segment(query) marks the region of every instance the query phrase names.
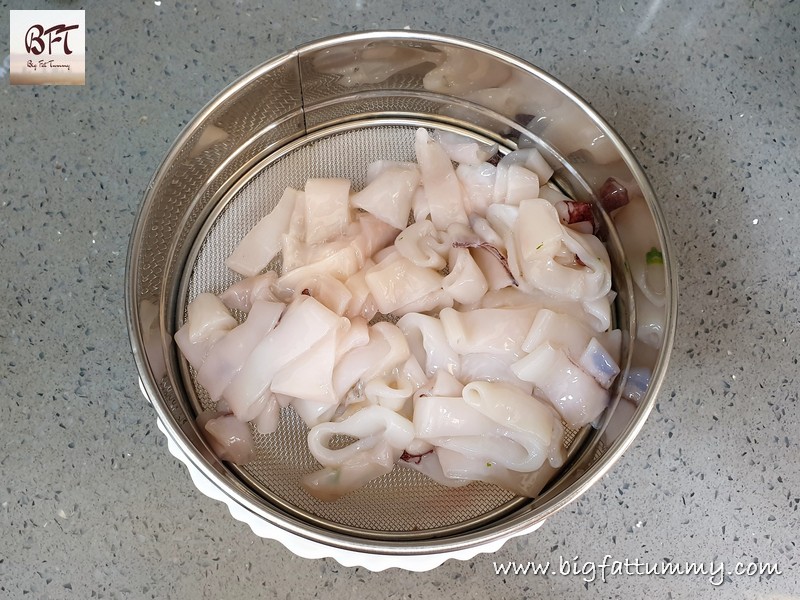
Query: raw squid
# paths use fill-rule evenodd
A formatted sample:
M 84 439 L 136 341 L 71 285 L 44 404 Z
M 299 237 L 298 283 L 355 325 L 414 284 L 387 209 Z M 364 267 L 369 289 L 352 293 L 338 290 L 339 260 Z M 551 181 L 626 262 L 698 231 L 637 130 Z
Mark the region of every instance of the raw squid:
M 495 463 L 516 471 L 527 472 L 535 471 L 553 456 L 556 466 L 561 464 L 560 451 L 563 426 L 550 408 L 535 398 L 505 384 L 485 382 L 473 382 L 463 388 L 462 397 L 447 397 L 429 396 L 421 397 L 415 402 L 414 425 L 417 437 L 436 446 L 459 452 L 465 456 Z
M 349 195 L 350 181 L 346 179 L 308 179 L 305 188 L 305 241 L 310 244 L 318 243 L 344 234 L 350 221 Z
M 452 223 L 469 223 L 464 206 L 462 189 L 451 162 L 445 151 L 429 135 L 424 129 L 419 129 L 416 136 L 415 148 L 430 209 L 431 222 L 439 230 L 444 230 Z
M 379 174 L 362 190 L 352 196 L 351 200 L 352 206 L 365 210 L 398 230 L 407 227 L 411 206 L 411 201 L 420 179 L 419 171 L 414 165 L 413 168 L 390 167 Z
M 288 228 L 297 197 L 297 191 L 288 187 L 273 210 L 260 221 L 254 228 L 250 230 L 227 260 L 226 264 L 230 269 L 247 276 L 253 276 L 257 274 L 277 255 L 281 248 L 281 236 Z
M 200 413 L 197 419 L 198 426 L 207 434 L 206 438 L 219 458 L 239 464 L 244 464 L 254 459 L 255 451 L 252 435 L 249 426 L 232 415 L 212 412 Z
M 381 474 L 388 473 L 402 454 L 403 450 L 414 438 L 414 428 L 411 422 L 386 407 L 371 405 L 360 410 L 344 421 L 333 423 L 323 423 L 311 428 L 308 437 L 309 449 L 314 457 L 323 466 L 323 470 L 304 477 L 303 484 L 319 497 L 334 499 L 365 484 Z M 330 449 L 329 444 L 334 435 L 348 435 L 358 440 L 341 449 Z
M 573 427 L 580 427 L 593 421 L 604 411 L 609 399 L 608 392 L 590 375 L 569 359 L 563 350 L 556 348 L 545 342 L 511 367 L 515 374 L 521 379 L 531 382 L 556 409 L 567 424 Z
M 236 282 L 228 288 L 219 296 L 225 306 L 230 309 L 234 309 L 249 313 L 255 301 L 259 300 L 276 301 L 278 300 L 272 291 L 272 286 L 277 282 L 278 274 L 274 271 L 267 271 L 265 273 L 245 278 Z
M 268 389 L 273 377 L 280 369 L 305 352 L 335 328 L 340 326 L 342 319 L 311 297 L 301 296 L 288 307 L 280 322 L 255 348 L 223 394 L 235 415 L 246 421 L 256 416 L 249 409 Z
M 263 338 L 275 327 L 285 308 L 285 304 L 258 300 L 254 304 L 246 321 L 233 329 L 211 348 L 202 364 L 197 371 L 197 380 L 208 392 L 213 401 L 220 399 L 224 390 L 239 371 L 248 357 Z
M 499 148 L 497 144 L 487 144 L 478 142 L 471 138 L 452 132 L 436 130 L 432 136 L 441 146 L 452 161 L 464 165 L 473 165 L 482 163 L 488 160 L 497 154 Z
M 595 236 L 591 205 L 573 202 L 548 184 L 553 169 L 536 149 L 515 150 L 495 163 L 497 148 L 445 131 L 432 136 L 422 128 L 415 134 L 416 163 L 379 160 L 367 166 L 366 186 L 355 190 L 345 178 L 308 179 L 303 190 L 287 189 L 272 211 L 242 239 L 227 264 L 244 277 L 218 295 L 203 292 L 194 298 L 174 339 L 218 410 L 200 415 L 198 427 L 221 458 L 240 464 L 257 457 L 248 420 L 261 435 L 277 431 L 282 411 L 293 410 L 309 428 L 308 448 L 322 468 L 302 477 L 302 487 L 319 499 L 335 500 L 390 472 L 399 463 L 451 488 L 480 480 L 528 497 L 538 495 L 564 461 L 564 426 L 578 428 L 597 421 L 609 402 L 611 386 L 620 372 L 622 331 L 610 330 L 613 298 L 608 253 Z M 426 79 L 430 86 L 446 85 L 451 73 L 470 66 L 473 80 L 492 86 L 511 76 L 449 55 Z M 648 386 L 647 372 L 632 371 L 621 390 L 633 404 Z M 637 280 L 637 295 L 652 294 L 657 287 L 647 272 Z M 656 342 L 657 324 L 644 313 L 640 333 Z M 353 441 L 342 448 L 333 436 L 349 436 Z M 262 272 L 278 255 L 281 268 Z M 508 104 L 516 100 L 497 92 L 497 102 Z M 240 325 L 229 311 L 248 316 Z

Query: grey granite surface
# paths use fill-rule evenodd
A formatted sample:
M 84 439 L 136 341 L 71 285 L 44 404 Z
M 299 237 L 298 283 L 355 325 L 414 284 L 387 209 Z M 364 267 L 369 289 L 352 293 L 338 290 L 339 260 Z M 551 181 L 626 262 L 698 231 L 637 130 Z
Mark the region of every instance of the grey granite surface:
M 0 598 L 9 598 L 495 598 L 753 598 L 783 600 L 799 597 L 800 411 L 798 404 L 798 246 L 800 242 L 800 72 L 800 4 L 788 1 L 644 2 L 441 2 L 305 1 L 292 2 L 138 0 L 118 3 L 29 1 L 24 8 L 85 8 L 87 29 L 87 84 L 83 87 L 10 86 L 5 68 L 0 83 Z M 658 403 L 636 442 L 603 480 L 532 535 L 510 541 L 500 551 L 417 575 L 395 570 L 379 573 L 297 558 L 279 544 L 256 537 L 220 504 L 197 492 L 182 465 L 167 452 L 152 410 L 139 393 L 124 320 L 123 285 L 127 240 L 142 193 L 170 143 L 196 111 L 241 73 L 299 43 L 342 31 L 406 27 L 467 37 L 510 51 L 554 74 L 591 102 L 634 148 L 661 198 L 678 256 L 681 290 L 679 327 L 670 370 Z M 720 586 L 701 575 L 608 575 L 605 582 L 578 575 L 495 575 L 495 563 L 506 561 L 601 562 L 606 554 L 617 560 L 744 563 L 778 563 L 780 576 L 726 576 Z M 8 54 L 8 11 L 20 3 L 0 3 L 0 63 Z

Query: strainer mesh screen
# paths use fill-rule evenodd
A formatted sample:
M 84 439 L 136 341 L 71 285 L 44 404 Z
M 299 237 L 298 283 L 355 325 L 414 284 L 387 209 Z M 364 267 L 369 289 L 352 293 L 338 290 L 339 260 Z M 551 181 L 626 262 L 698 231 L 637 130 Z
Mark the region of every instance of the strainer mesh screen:
M 258 453 L 258 460 L 243 468 L 259 492 L 268 497 L 277 498 L 301 514 L 306 513 L 341 525 L 380 532 L 421 531 L 464 523 L 501 507 L 514 499 L 514 495 L 492 485 L 475 483 L 459 488 L 444 488 L 411 469 L 397 467 L 389 474 L 370 483 L 364 488 L 333 503 L 320 502 L 306 493 L 299 485 L 300 475 L 320 469 L 306 445 L 307 427 L 291 409 L 284 409 L 279 429 L 272 435 L 255 434 Z M 352 180 L 354 190 L 363 188 L 367 164 L 378 159 L 406 161 L 414 160 L 414 127 L 381 125 L 352 129 L 305 143 L 273 162 L 253 170 L 247 183 L 237 191 L 211 227 L 200 248 L 191 274 L 186 302 L 203 292 L 220 293 L 238 278 L 224 266 L 224 261 L 247 231 L 272 209 L 287 186 L 302 189 L 307 179 L 313 177 L 343 177 Z M 213 404 L 190 370 L 194 394 L 204 409 L 213 409 Z M 569 446 L 576 433 L 568 430 L 564 445 Z

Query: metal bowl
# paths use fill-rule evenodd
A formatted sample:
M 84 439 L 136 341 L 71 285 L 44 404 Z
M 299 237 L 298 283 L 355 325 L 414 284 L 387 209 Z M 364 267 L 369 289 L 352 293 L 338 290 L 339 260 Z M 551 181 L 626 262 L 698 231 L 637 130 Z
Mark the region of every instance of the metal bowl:
M 424 571 L 450 558 L 464 559 L 499 548 L 508 538 L 535 530 L 546 518 L 578 497 L 606 473 L 635 438 L 653 405 L 667 366 L 675 330 L 676 278 L 664 221 L 653 191 L 637 161 L 622 140 L 580 97 L 540 69 L 489 46 L 445 36 L 403 30 L 343 35 L 306 44 L 256 68 L 223 91 L 196 116 L 173 145 L 149 185 L 132 234 L 128 255 L 126 301 L 128 327 L 143 394 L 152 403 L 172 453 L 184 462 L 200 491 L 227 504 L 233 516 L 248 523 L 257 534 L 280 541 L 303 557 L 333 557 L 342 563 L 380 570 L 391 566 Z M 202 291 L 220 292 L 234 280 L 223 262 L 245 231 L 265 213 L 286 185 L 301 186 L 307 177 L 344 176 L 360 186 L 366 164 L 376 158 L 407 160 L 413 156 L 413 131 L 418 126 L 451 131 L 499 144 L 504 151 L 536 146 L 555 169 L 554 181 L 573 198 L 596 203 L 613 266 L 616 326 L 624 331 L 622 372 L 613 390 L 611 403 L 597 424 L 566 435 L 567 464 L 536 499 L 517 497 L 492 485 L 478 483 L 455 489 L 444 488 L 411 470 L 399 469 L 335 503 L 322 503 L 306 495 L 297 484 L 301 474 L 316 469 L 305 444 L 306 427 L 291 411 L 284 411 L 281 428 L 271 436 L 257 436 L 258 460 L 243 468 L 218 460 L 200 434 L 194 416 L 211 403 L 174 347 L 173 335 L 183 320 L 186 303 Z M 643 241 L 663 259 L 663 268 L 647 273 L 656 295 L 641 280 Z M 630 199 L 630 205 L 606 215 L 599 200 L 611 185 Z M 635 219 L 637 235 L 617 229 L 618 218 Z

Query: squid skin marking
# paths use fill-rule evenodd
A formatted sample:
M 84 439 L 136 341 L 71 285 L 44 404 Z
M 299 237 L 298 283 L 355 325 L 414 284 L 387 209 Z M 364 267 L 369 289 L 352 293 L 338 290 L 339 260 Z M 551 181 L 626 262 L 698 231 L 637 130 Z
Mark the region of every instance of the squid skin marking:
M 494 246 L 485 242 L 453 242 L 452 246 L 455 248 L 481 248 L 488 251 L 499 261 L 509 277 L 510 277 L 512 284 L 516 287 L 520 286 L 510 269 L 507 258 Z
M 570 200 L 566 200 L 563 202 L 567 205 L 568 215 L 567 224 L 573 224 L 583 222 L 587 222 L 591 223 L 594 229 L 595 224 L 594 220 L 594 216 L 591 209 L 591 204 L 584 202 L 578 202 Z
M 409 454 L 405 449 L 399 459 L 408 462 L 412 462 L 415 464 L 419 465 L 423 457 L 434 452 L 434 449 L 432 449 L 420 454 Z

